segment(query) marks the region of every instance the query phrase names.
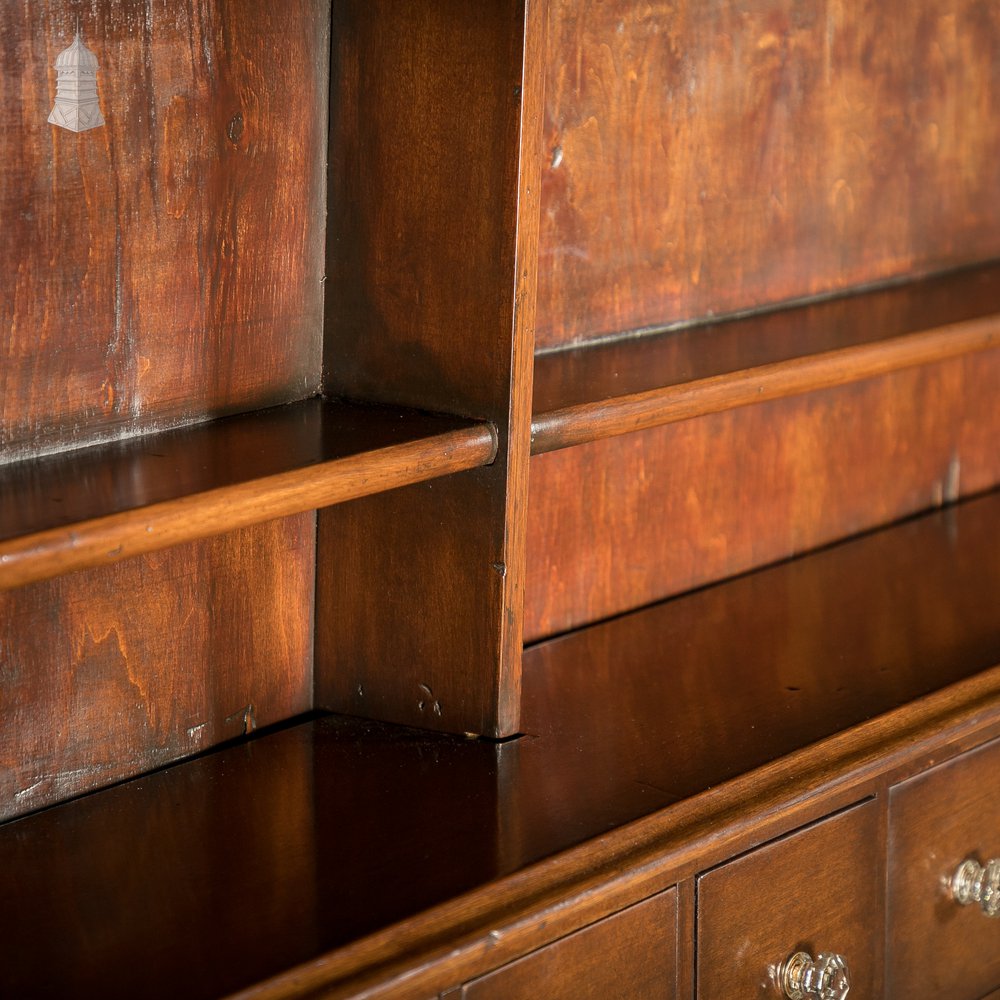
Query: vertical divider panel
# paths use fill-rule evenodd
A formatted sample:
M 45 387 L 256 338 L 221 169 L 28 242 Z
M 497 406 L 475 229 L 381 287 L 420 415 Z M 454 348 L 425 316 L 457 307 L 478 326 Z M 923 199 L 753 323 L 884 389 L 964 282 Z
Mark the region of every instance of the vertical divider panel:
M 328 395 L 411 406 L 487 420 L 497 429 L 497 457 L 489 467 L 324 510 L 320 515 L 317 586 L 316 698 L 318 706 L 446 731 L 501 737 L 515 732 L 518 724 L 526 494 L 529 449 L 545 6 L 518 0 L 432 0 L 403 5 L 350 0 L 333 8 L 328 261 L 325 385 Z

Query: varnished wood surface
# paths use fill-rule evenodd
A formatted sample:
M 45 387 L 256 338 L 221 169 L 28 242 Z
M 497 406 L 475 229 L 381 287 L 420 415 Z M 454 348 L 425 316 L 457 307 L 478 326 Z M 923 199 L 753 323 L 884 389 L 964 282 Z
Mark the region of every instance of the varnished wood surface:
M 1000 497 L 989 497 L 534 648 L 526 654 L 524 737 L 501 744 L 460 740 L 334 717 L 317 720 L 0 828 L 0 927 L 11 950 L 0 982 L 26 997 L 99 980 L 106 996 L 169 995 L 179 969 L 189 996 L 213 996 L 308 962 L 245 995 L 264 998 L 316 995 L 352 996 L 371 985 L 374 996 L 427 996 L 460 984 L 693 873 L 873 792 L 873 783 L 911 773 L 953 740 L 963 745 L 1000 730 L 1000 664 L 995 533 Z M 93 942 L 115 942 L 133 958 L 109 971 Z M 246 904 L 276 898 L 305 901 L 299 910 Z M 307 788 L 308 807 L 287 807 L 288 789 Z M 60 899 L 59 933 L 50 933 L 48 900 Z
M 974 672 L 1000 663 L 1000 628 L 996 596 L 1000 591 L 1000 547 L 996 543 L 1000 495 L 992 495 L 531 647 L 525 654 L 524 732 L 545 738 L 549 757 L 528 785 L 540 794 L 525 834 L 538 837 L 545 816 L 570 818 L 588 800 L 610 826 L 642 809 L 642 803 L 685 799 L 750 767 L 761 765 Z M 558 745 L 561 759 L 579 761 L 566 771 L 554 765 Z M 522 768 L 533 766 L 530 745 L 522 751 Z
M 531 451 L 538 453 L 790 395 L 814 391 L 1000 346 L 1000 267 L 990 265 L 943 277 L 720 324 L 619 341 L 541 356 L 536 363 Z
M 676 891 L 668 890 L 535 952 L 516 962 L 467 985 L 460 995 L 464 1000 L 529 1000 L 543 994 L 548 1000 L 603 1000 L 613 997 L 623 1000 L 677 1000 L 674 942 L 677 916 Z
M 719 867 L 698 878 L 697 1000 L 733 1000 L 738 997 L 785 996 L 784 991 L 776 987 L 776 969 L 796 952 L 841 954 L 848 963 L 851 993 L 865 997 L 884 997 L 883 946 L 885 935 L 885 869 L 884 840 L 879 805 L 871 800 Z
M 357 406 L 314 400 L 194 427 L 0 467 L 0 591 L 82 568 L 110 563 L 127 557 L 487 463 L 496 449 L 491 429 L 461 420 L 387 408 Z
M 431 488 L 411 490 L 320 515 L 318 703 L 338 710 L 449 730 L 501 737 L 516 732 L 519 707 L 521 636 L 538 216 L 545 21 L 544 3 L 498 0 L 470 5 L 463 0 L 387 5 L 356 1 L 334 5 L 333 104 L 331 119 L 329 271 L 325 360 L 327 388 L 350 397 L 404 404 L 488 420 L 497 428 L 497 454 L 489 469 Z
M 991 108 L 1000 35 L 1000 13 L 974 0 L 925 0 L 872 7 L 818 2 L 695 0 L 638 4 L 592 0 L 558 0 L 550 4 L 537 336 L 539 347 L 564 345 L 614 333 L 666 325 L 998 256 L 1000 144 Z
M 1000 484 L 1000 410 L 996 403 L 1000 374 L 1000 349 L 842 386 L 686 421 L 533 457 L 529 492 L 528 553 L 524 634 L 529 641 L 565 631 L 813 548 Z
M 304 514 L 28 586 L 0 594 L 0 818 L 24 813 L 203 751 L 218 743 L 309 710 L 312 703 L 311 662 L 315 518 Z
M 1000 983 L 1000 921 L 986 916 L 977 904 L 962 907 L 952 899 L 946 885 L 960 864 L 970 857 L 982 864 L 1000 855 L 1000 744 L 996 743 L 932 770 L 892 790 L 889 810 L 890 864 L 888 887 L 889 916 L 894 929 L 888 941 L 890 996 L 918 1000 L 977 1000 Z
M 0 893 L 8 954 L 17 957 L 0 972 L 4 994 L 23 998 L 80 995 L 215 998 L 276 973 L 492 879 L 503 872 L 497 856 L 497 760 L 508 748 L 332 718 L 295 727 L 0 828 Z M 46 932 L 26 912 L 29 890 L 47 923 Z
M 329 4 L 321 0 L 184 0 L 166 5 L 132 0 L 96 0 L 90 4 L 4 3 L 0 8 L 0 128 L 4 161 L 0 185 L 0 463 L 60 446 L 304 398 L 317 392 L 321 378 L 325 139 L 327 132 Z M 99 59 L 97 86 L 105 126 L 76 134 L 46 123 L 55 95 L 54 58 L 72 42 L 78 15 L 83 39 Z

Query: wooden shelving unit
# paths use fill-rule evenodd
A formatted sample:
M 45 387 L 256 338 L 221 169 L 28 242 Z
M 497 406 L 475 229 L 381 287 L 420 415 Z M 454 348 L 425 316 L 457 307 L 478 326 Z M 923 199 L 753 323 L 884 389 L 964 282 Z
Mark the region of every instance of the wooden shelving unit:
M 975 1000 L 1000 986 L 1000 929 L 946 890 L 962 851 L 1000 858 L 1000 549 L 1000 135 L 995 120 L 1000 18 L 975 0 L 834 9 L 817 2 L 422 2 L 211 0 L 143 11 L 110 0 L 60 7 L 0 0 L 0 34 L 13 69 L 0 83 L 0 129 L 9 150 L 0 179 L 0 750 L 0 994 L 455 1000 L 574 997 L 586 989 L 635 1000 L 715 1000 L 780 991 L 791 949 L 848 950 L 858 993 L 915 1000 Z M 104 126 L 70 134 L 37 115 L 79 14 L 96 59 Z M 934 933 L 944 942 L 915 956 L 905 943 Z
M 952 748 L 1000 731 L 1000 628 L 994 608 L 1000 581 L 1000 495 L 993 494 L 533 647 L 524 655 L 524 737 L 495 745 L 335 716 L 307 721 L 0 827 L 0 925 L 9 948 L 3 982 L 14 995 L 31 996 L 42 967 L 50 993 L 211 997 L 246 989 L 246 996 L 355 996 L 367 983 L 382 982 L 375 995 L 427 995 L 560 935 L 584 917 L 590 921 L 666 888 L 691 872 L 724 860 L 737 844 L 767 840 L 783 823 L 797 825 L 922 767 L 921 738 L 947 729 Z M 114 961 L 123 948 L 133 960 Z

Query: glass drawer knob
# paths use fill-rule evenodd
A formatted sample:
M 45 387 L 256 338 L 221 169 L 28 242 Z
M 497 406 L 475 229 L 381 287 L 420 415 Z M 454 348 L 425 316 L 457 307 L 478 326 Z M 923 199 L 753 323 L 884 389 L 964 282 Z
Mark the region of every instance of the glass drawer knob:
M 819 998 L 823 1000 L 845 1000 L 850 988 L 850 975 L 845 959 L 837 954 L 820 953 L 815 960 L 807 952 L 801 951 L 794 954 L 781 964 L 777 972 L 777 981 L 785 996 L 791 1000 L 803 1000 L 807 998 Z
M 983 866 L 973 859 L 967 859 L 959 866 L 951 880 L 951 889 L 954 899 L 961 905 L 979 904 L 983 912 L 990 917 L 1000 916 L 1000 858 L 990 860 Z

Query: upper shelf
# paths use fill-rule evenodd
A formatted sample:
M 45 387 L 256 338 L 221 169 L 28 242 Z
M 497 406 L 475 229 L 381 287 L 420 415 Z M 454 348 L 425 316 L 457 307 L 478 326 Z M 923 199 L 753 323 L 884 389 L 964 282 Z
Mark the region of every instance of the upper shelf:
M 848 383 L 1000 346 L 1000 262 L 902 285 L 723 322 L 539 355 L 535 365 L 532 448 L 535 454 L 769 400 Z
M 495 434 L 488 424 L 403 410 L 315 399 L 188 428 L 73 451 L 0 468 L 0 589 L 6 589 L 250 525 L 488 464 L 496 452 Z

